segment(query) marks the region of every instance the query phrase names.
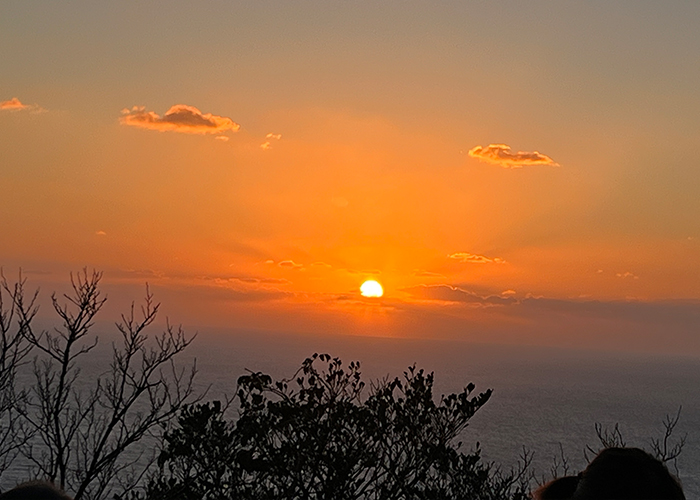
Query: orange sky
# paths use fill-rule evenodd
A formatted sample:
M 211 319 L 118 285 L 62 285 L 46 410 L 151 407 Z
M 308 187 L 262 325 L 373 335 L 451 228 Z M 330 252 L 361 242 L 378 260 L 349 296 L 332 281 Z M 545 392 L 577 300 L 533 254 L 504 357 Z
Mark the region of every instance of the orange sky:
M 639 1 L 600 5 L 543 2 L 354 4 L 316 2 L 194 5 L 116 7 L 79 1 L 65 6 L 9 0 L 0 7 L 0 263 L 11 278 L 20 266 L 33 283 L 48 290 L 66 285 L 68 273 L 89 266 L 105 271 L 104 281 L 116 303 L 138 295 L 148 281 L 172 318 L 196 328 L 211 325 L 290 332 L 400 336 L 700 353 L 697 326 L 700 312 L 700 183 L 699 146 L 700 6 L 685 3 L 670 10 L 656 2 Z M 361 298 L 358 287 L 366 279 L 377 279 L 386 289 L 382 299 Z

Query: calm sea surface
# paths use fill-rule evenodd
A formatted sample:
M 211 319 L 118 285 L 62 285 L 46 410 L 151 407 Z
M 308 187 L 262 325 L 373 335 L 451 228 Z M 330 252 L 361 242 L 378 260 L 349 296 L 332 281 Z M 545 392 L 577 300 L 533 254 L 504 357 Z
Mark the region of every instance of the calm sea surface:
M 600 449 L 595 430 L 596 422 L 611 430 L 618 424 L 627 445 L 650 449 L 650 439 L 663 437 L 663 419 L 681 409 L 681 417 L 673 436 L 677 440 L 686 435 L 686 444 L 677 465 L 687 498 L 700 498 L 700 359 L 644 354 L 585 352 L 524 346 L 477 345 L 457 342 L 353 337 L 329 338 L 244 334 L 231 337 L 202 332 L 195 348 L 202 381 L 211 383 L 211 394 L 232 393 L 236 378 L 246 368 L 280 377 L 291 376 L 304 358 L 315 352 L 327 352 L 345 361 L 360 360 L 365 377 L 399 376 L 412 363 L 435 373 L 436 395 L 460 391 L 468 382 L 475 382 L 477 390 L 494 389 L 493 397 L 475 416 L 460 439 L 467 450 L 480 443 L 484 458 L 509 467 L 516 463 L 524 447 L 535 454 L 533 464 L 538 477 L 548 477 L 555 457 L 560 457 L 560 444 L 572 472 L 582 470 L 587 462 L 584 455 L 586 445 Z
M 686 445 L 678 461 L 678 470 L 687 498 L 700 498 L 700 359 L 648 355 L 570 351 L 546 348 L 481 345 L 445 341 L 352 337 L 322 337 L 204 330 L 183 355 L 183 363 L 197 358 L 199 388 L 209 387 L 208 399 L 220 399 L 224 394 L 233 395 L 237 378 L 248 369 L 267 373 L 276 377 L 291 377 L 305 357 L 317 352 L 326 352 L 347 362 L 360 361 L 365 379 L 400 376 L 410 364 L 435 372 L 435 395 L 460 391 L 468 382 L 475 382 L 477 390 L 494 389 L 493 397 L 475 416 L 460 439 L 467 450 L 480 443 L 484 458 L 508 468 L 516 463 L 524 447 L 534 454 L 533 465 L 538 477 L 547 477 L 561 445 L 572 472 L 585 468 L 584 448 L 599 448 L 594 426 L 597 422 L 611 430 L 617 422 L 628 445 L 650 448 L 650 439 L 662 437 L 664 417 L 682 408 L 680 421 L 674 434 L 675 439 L 686 435 Z M 92 353 L 85 374 L 105 366 L 107 349 Z M 11 470 L 3 479 L 3 489 L 21 478 Z

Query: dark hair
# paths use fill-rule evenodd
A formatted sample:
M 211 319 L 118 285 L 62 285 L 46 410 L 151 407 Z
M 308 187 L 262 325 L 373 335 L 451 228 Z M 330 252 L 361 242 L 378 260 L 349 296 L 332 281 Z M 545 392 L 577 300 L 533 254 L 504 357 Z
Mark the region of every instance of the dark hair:
M 10 490 L 4 493 L 0 494 L 0 500 L 73 500 L 69 496 L 49 482 L 43 481 L 30 481 L 21 484 Z
M 533 497 L 537 500 L 557 500 L 570 499 L 578 486 L 579 476 L 565 476 L 554 480 L 542 486 L 533 493 Z
M 685 496 L 679 483 L 669 472 L 663 463 L 649 454 L 638 448 L 607 448 L 600 452 L 579 476 L 566 476 L 546 484 L 533 493 L 533 497 L 538 500 L 685 500 Z

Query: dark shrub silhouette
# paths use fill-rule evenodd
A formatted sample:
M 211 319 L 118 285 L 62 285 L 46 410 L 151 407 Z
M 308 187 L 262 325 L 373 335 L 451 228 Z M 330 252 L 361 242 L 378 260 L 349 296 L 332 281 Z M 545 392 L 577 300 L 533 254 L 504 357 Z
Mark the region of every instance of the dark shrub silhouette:
M 359 363 L 344 367 L 339 359 L 322 354 L 307 358 L 293 379 L 277 381 L 262 373 L 251 373 L 238 379 L 239 419 L 227 422 L 220 403 L 192 405 L 181 413 L 178 427 L 166 435 L 158 474 L 152 477 L 144 495 L 134 493 L 133 497 L 153 499 L 382 499 L 526 499 L 528 488 L 525 467 L 505 475 L 483 462 L 478 449 L 470 453 L 461 452 L 455 440 L 473 415 L 490 398 L 491 390 L 472 396 L 474 385 L 470 383 L 461 393 L 443 396 L 437 404 L 432 394 L 433 376 L 411 366 L 401 379 L 379 381 L 371 386 L 365 399 Z M 325 365 L 320 371 L 316 366 L 319 361 Z

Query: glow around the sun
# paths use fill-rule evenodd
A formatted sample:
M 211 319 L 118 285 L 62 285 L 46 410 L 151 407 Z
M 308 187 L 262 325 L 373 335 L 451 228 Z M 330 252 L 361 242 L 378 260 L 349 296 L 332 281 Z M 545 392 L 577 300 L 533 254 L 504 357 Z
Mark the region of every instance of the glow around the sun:
M 374 280 L 367 280 L 361 285 L 360 290 L 362 296 L 367 297 L 381 297 L 383 294 L 383 289 L 380 283 Z

